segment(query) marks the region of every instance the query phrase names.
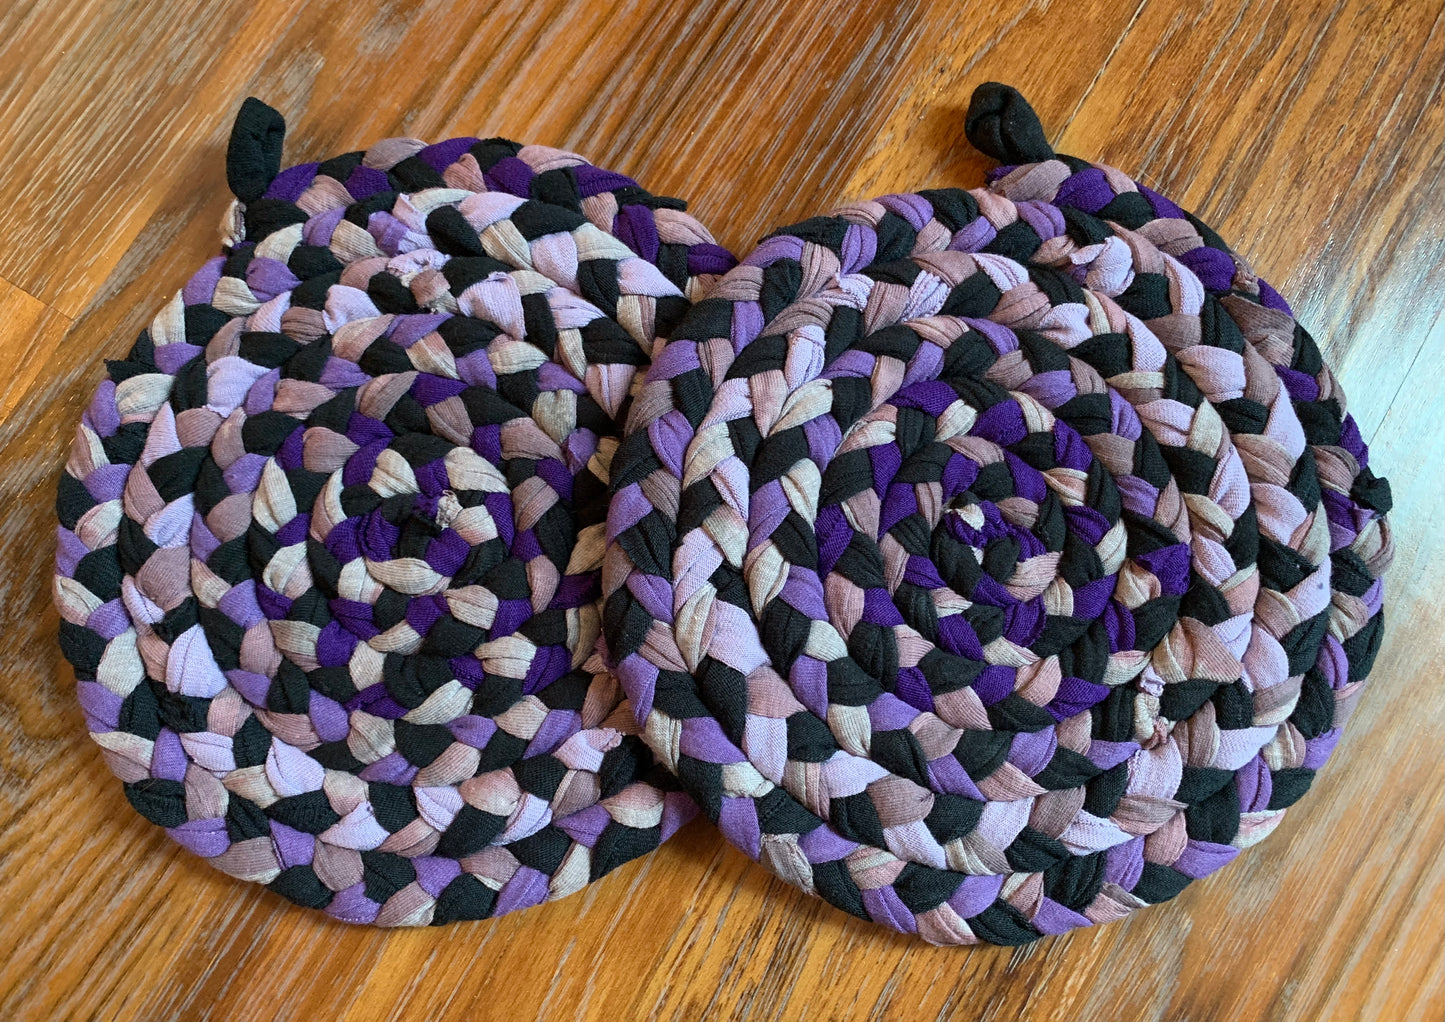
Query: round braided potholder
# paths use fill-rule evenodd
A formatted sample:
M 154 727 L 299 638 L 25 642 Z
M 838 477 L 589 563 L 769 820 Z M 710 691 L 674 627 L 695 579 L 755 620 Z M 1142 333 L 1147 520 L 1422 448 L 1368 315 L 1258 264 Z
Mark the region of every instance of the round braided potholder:
M 883 196 L 774 232 L 694 306 L 653 361 L 612 468 L 603 634 L 646 741 L 731 841 L 779 876 L 853 914 L 935 942 L 1020 944 L 1167 900 L 1271 832 L 1332 751 L 1370 669 L 1382 634 L 1380 576 L 1390 560 L 1388 485 L 1370 472 L 1365 446 L 1317 346 L 1281 298 L 1206 226 L 1119 171 L 1051 153 L 1034 114 L 1013 89 L 980 88 L 967 118 L 969 139 L 1003 162 L 987 188 Z
M 607 472 L 634 379 L 697 287 L 735 264 L 683 206 L 565 151 L 495 139 L 386 140 L 366 151 L 280 170 L 284 121 L 251 99 L 239 113 L 226 164 L 234 193 L 226 255 L 207 261 L 110 371 L 85 412 L 59 490 L 55 598 L 87 725 L 136 810 L 221 869 L 348 922 L 409 925 L 488 917 L 569 894 L 669 837 L 695 810 L 639 739 L 617 684 L 596 653 Z

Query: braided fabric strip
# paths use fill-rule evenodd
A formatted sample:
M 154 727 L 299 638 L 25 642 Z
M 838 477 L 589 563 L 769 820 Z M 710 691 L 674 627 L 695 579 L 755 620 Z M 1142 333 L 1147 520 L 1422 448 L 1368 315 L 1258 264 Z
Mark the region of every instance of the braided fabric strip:
M 390 926 L 490 917 L 569 894 L 667 839 L 696 809 L 636 736 L 636 723 L 599 655 L 599 584 L 608 467 L 635 377 L 697 289 L 735 264 L 682 205 L 564 151 L 494 139 L 386 140 L 366 151 L 280 170 L 279 115 L 249 100 L 232 141 L 228 254 L 205 263 L 109 372 L 83 416 L 61 484 L 55 598 L 87 725 L 136 810 L 221 869 L 345 921 Z
M 1317 346 L 1277 294 L 1203 225 L 1115 169 L 1043 154 L 1025 139 L 1037 162 L 1001 168 L 988 188 L 884 196 L 775 232 L 694 307 L 653 362 L 614 464 L 603 583 L 608 650 L 648 743 L 732 842 L 779 876 L 849 912 L 939 944 L 1020 944 L 1167 900 L 1269 833 L 1329 756 L 1357 699 L 1382 637 L 1380 576 L 1390 561 L 1389 498 Z

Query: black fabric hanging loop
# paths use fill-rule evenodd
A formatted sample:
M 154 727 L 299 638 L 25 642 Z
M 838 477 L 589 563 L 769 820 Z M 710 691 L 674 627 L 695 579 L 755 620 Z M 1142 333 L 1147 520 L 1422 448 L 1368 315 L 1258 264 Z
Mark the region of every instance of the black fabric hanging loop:
M 249 203 L 261 198 L 281 169 L 282 152 L 286 127 L 284 117 L 277 111 L 255 97 L 248 97 L 243 103 L 235 119 L 227 149 L 226 168 L 228 187 L 242 203 Z
M 1045 135 L 1037 114 L 1016 89 L 996 82 L 987 82 L 975 88 L 965 119 L 965 136 L 974 147 L 1006 164 L 1034 163 L 1052 159 L 1055 155 Z

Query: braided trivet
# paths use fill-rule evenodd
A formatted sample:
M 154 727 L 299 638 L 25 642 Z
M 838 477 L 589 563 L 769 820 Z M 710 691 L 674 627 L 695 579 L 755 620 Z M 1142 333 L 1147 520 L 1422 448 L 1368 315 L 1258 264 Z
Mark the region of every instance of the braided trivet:
M 605 639 L 648 743 L 732 842 L 780 876 L 847 911 L 938 943 L 1023 943 L 1169 899 L 1270 832 L 1331 753 L 1373 662 L 1382 632 L 1380 575 L 1390 560 L 1388 485 L 1369 471 L 1365 446 L 1317 346 L 1280 297 L 1200 222 L 1116 170 L 1053 154 L 1032 111 L 1013 90 L 991 85 L 976 92 L 966 131 L 976 145 L 1005 162 L 986 188 L 885 196 L 775 232 L 694 306 L 653 361 L 613 466 L 603 587 Z
M 487 917 L 566 895 L 667 839 L 693 812 L 690 802 L 639 741 L 618 687 L 595 652 L 607 471 L 634 377 L 701 285 L 735 264 L 683 206 L 567 152 L 495 139 L 385 140 L 369 150 L 280 170 L 284 121 L 263 103 L 246 101 L 227 152 L 233 205 L 226 256 L 208 261 L 110 371 L 84 414 L 60 489 L 56 594 L 64 653 L 75 667 L 87 724 L 135 809 L 221 869 L 347 921 L 405 926 Z

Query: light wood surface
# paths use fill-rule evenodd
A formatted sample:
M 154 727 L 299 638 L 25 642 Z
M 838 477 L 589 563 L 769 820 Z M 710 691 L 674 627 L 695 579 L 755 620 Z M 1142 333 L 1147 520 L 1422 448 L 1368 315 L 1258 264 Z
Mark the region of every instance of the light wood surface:
M 1192 1020 L 1440 1019 L 1444 1016 L 1445 718 L 1442 347 L 1445 343 L 1445 178 L 1441 158 L 1445 23 L 1438 0 L 1124 0 L 803 3 L 403 2 L 12 0 L 0 5 L 0 595 L 0 1018 L 925 1019 Z M 1388 637 L 1362 705 L 1333 760 L 1272 838 L 1171 903 L 1120 923 L 1015 949 L 936 949 L 852 919 L 777 882 L 697 822 L 659 850 L 571 898 L 497 920 L 403 933 L 346 928 L 206 867 L 132 812 L 84 730 L 50 604 L 54 485 L 79 411 L 102 371 L 218 241 L 225 133 L 240 98 L 254 92 L 288 115 L 287 163 L 353 150 L 390 135 L 497 134 L 576 149 L 662 193 L 684 196 L 725 245 L 744 250 L 770 227 L 889 189 L 980 184 L 988 162 L 962 142 L 961 116 L 972 86 L 989 78 L 1021 86 L 1060 149 L 1123 167 L 1205 217 L 1288 298 L 1338 368 L 1378 470 L 1394 482 L 1397 559 L 1387 582 Z

